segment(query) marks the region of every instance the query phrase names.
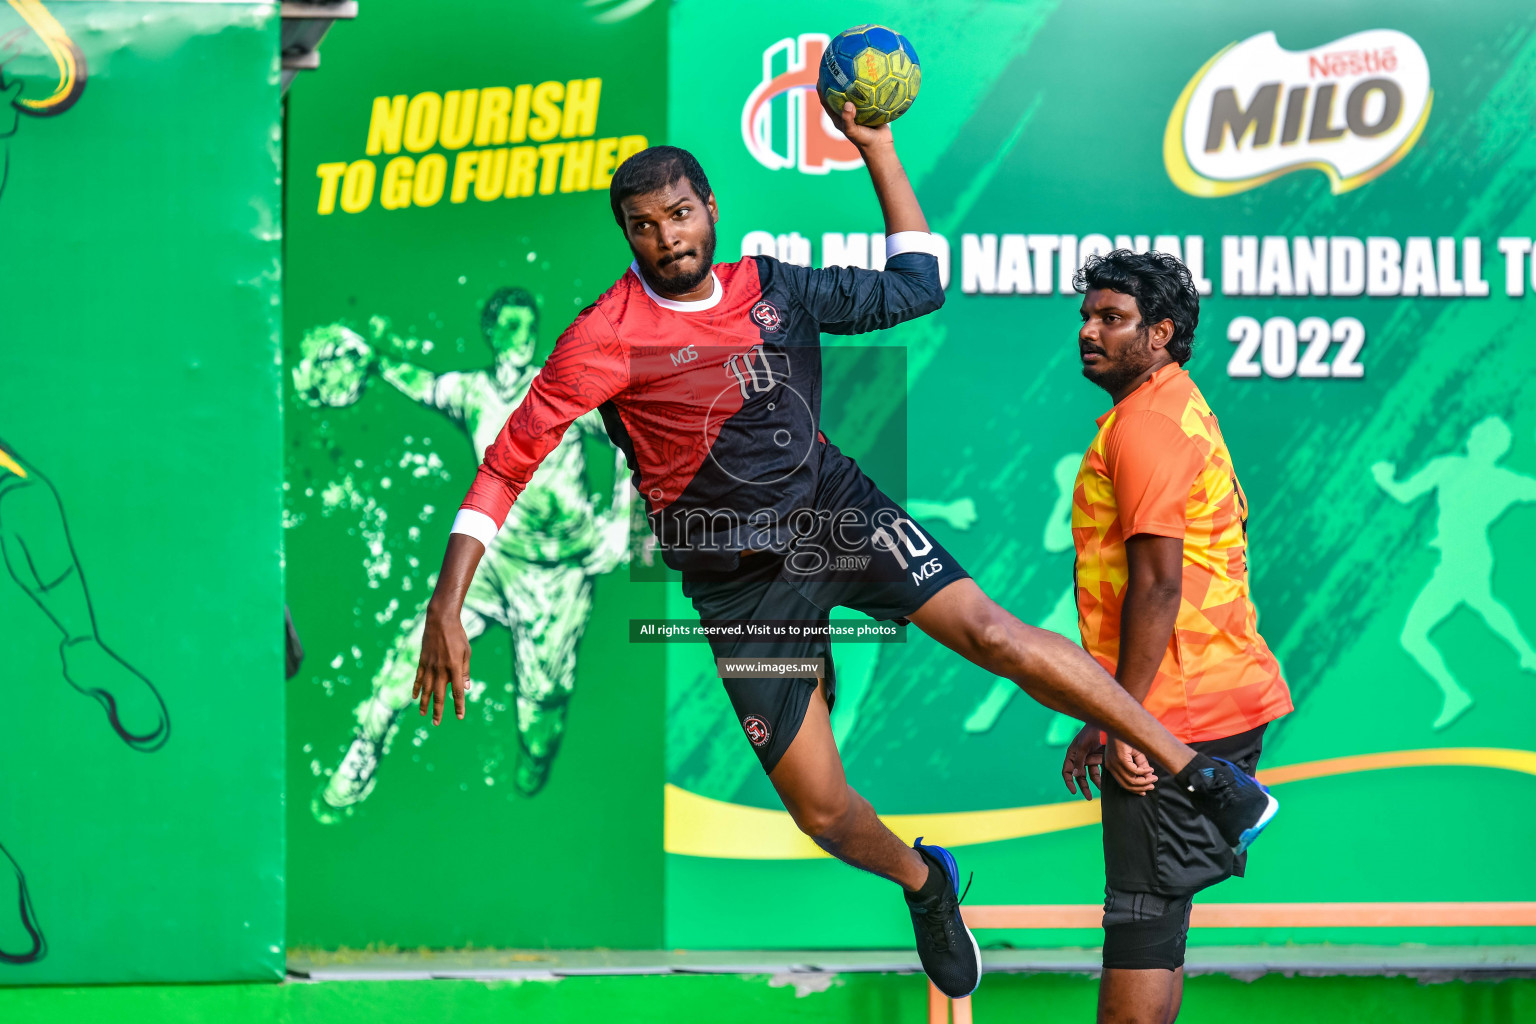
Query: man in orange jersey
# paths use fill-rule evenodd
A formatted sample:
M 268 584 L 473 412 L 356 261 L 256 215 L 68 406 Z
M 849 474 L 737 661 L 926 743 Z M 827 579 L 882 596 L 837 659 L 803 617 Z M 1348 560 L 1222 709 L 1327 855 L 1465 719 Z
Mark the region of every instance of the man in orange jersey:
M 1190 356 L 1200 299 L 1186 267 L 1168 255 L 1118 250 L 1087 261 L 1074 282 L 1084 297 L 1078 341 L 1084 376 L 1110 394 L 1115 405 L 1097 420 L 1099 429 L 1077 472 L 1072 511 L 1078 616 L 1084 648 L 1177 737 L 1212 759 L 1237 764 L 1244 780 L 1256 770 L 1265 725 L 1293 709 L 1278 663 L 1259 634 L 1249 590 L 1246 544 L 1247 503 L 1215 416 L 1183 366 Z M 1265 817 L 1233 844 L 1193 808 L 1189 783 L 1090 721 L 1070 746 L 1062 769 L 1068 790 L 1092 799 L 1088 779 L 1101 786 L 1106 877 L 1103 966 L 1098 1021 L 1172 1024 L 1179 1012 L 1192 895 L 1245 869 L 1246 849 L 1279 807 L 1271 796 Z

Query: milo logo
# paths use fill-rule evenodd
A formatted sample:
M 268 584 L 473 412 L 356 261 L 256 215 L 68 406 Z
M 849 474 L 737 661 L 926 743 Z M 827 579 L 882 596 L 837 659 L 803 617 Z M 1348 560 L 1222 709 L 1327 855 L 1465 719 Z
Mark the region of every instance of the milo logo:
M 1226 47 L 1209 60 L 1185 86 L 1169 118 L 1164 137 L 1164 163 L 1174 184 L 1189 194 L 1215 198 L 1254 188 L 1289 172 L 1311 168 L 1326 174 L 1336 194 L 1367 184 L 1401 160 L 1419 139 L 1434 100 L 1426 58 L 1415 40 L 1400 31 L 1380 29 L 1357 33 L 1308 50 L 1286 51 L 1270 31 Z

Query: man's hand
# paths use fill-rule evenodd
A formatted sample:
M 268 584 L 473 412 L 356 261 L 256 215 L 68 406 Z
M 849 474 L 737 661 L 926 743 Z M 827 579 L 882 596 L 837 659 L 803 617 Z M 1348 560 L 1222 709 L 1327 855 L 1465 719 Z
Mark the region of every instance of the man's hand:
M 1106 766 L 1121 787 L 1134 794 L 1143 796 L 1152 791 L 1157 777 L 1145 754 L 1111 736 L 1108 741 L 1105 759 Z
M 447 693 L 451 688 L 456 717 L 462 721 L 465 714 L 465 694 L 469 678 L 471 650 L 467 636 L 457 616 L 442 613 L 429 604 L 418 666 L 412 693 L 412 700 L 419 700 L 420 714 L 425 715 L 431 704 L 434 725 L 440 724 Z
M 841 111 L 835 110 L 823 99 L 823 107 L 834 126 L 848 138 L 862 152 L 872 147 L 894 145 L 893 135 L 888 123 L 880 126 L 860 126 L 856 120 L 856 106 L 851 102 L 845 102 Z
M 882 211 L 886 236 L 908 231 L 928 232 L 928 226 L 911 185 L 897 155 L 891 130 L 888 124 L 875 127 L 859 125 L 856 120 L 856 108 L 852 102 L 845 103 L 840 111 L 831 110 L 823 99 L 823 107 L 832 123 L 858 149 L 868 171 Z
M 1068 792 L 1081 794 L 1086 801 L 1094 798 L 1088 782 L 1102 789 L 1100 765 L 1104 762 L 1104 748 L 1099 739 L 1100 730 L 1094 725 L 1085 725 L 1067 748 L 1062 772 Z

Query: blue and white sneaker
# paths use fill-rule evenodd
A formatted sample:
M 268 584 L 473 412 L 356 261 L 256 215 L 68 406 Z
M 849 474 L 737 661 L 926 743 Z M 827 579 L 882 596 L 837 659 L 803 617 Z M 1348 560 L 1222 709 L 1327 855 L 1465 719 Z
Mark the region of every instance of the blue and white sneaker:
M 917 949 L 924 971 L 937 988 L 948 997 L 957 999 L 969 996 L 978 986 L 982 971 L 979 949 L 974 936 L 964 922 L 958 906 L 963 898 L 958 887 L 958 870 L 954 857 L 943 847 L 925 844 L 919 836 L 913 847 L 930 866 L 930 878 L 921 891 L 904 893 L 913 922 Z
M 1279 803 L 1261 783 L 1228 760 L 1198 754 L 1193 762 L 1176 776 L 1176 781 L 1187 788 L 1197 809 L 1214 822 L 1223 837 L 1231 846 L 1235 856 L 1243 854 L 1271 822 L 1279 808 Z

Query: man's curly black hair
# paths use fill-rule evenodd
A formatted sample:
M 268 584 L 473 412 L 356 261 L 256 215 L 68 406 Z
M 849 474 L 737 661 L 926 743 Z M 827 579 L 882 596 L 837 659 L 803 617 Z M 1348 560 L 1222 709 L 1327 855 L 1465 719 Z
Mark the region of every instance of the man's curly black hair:
M 1174 332 L 1167 346 L 1168 354 L 1182 366 L 1190 357 L 1199 315 L 1199 293 L 1186 266 L 1173 256 L 1161 253 L 1136 253 L 1126 249 L 1118 249 L 1101 256 L 1090 256 L 1073 280 L 1075 290 L 1080 294 L 1092 289 L 1107 289 L 1132 296 L 1136 300 L 1144 329 L 1165 319 L 1173 321 Z
M 622 230 L 626 226 L 621 203 L 626 198 L 659 190 L 685 178 L 701 201 L 707 203 L 711 197 L 712 192 L 706 175 L 696 158 L 688 151 L 678 147 L 661 145 L 650 147 L 631 156 L 616 170 L 609 187 L 611 207 L 616 221 Z

